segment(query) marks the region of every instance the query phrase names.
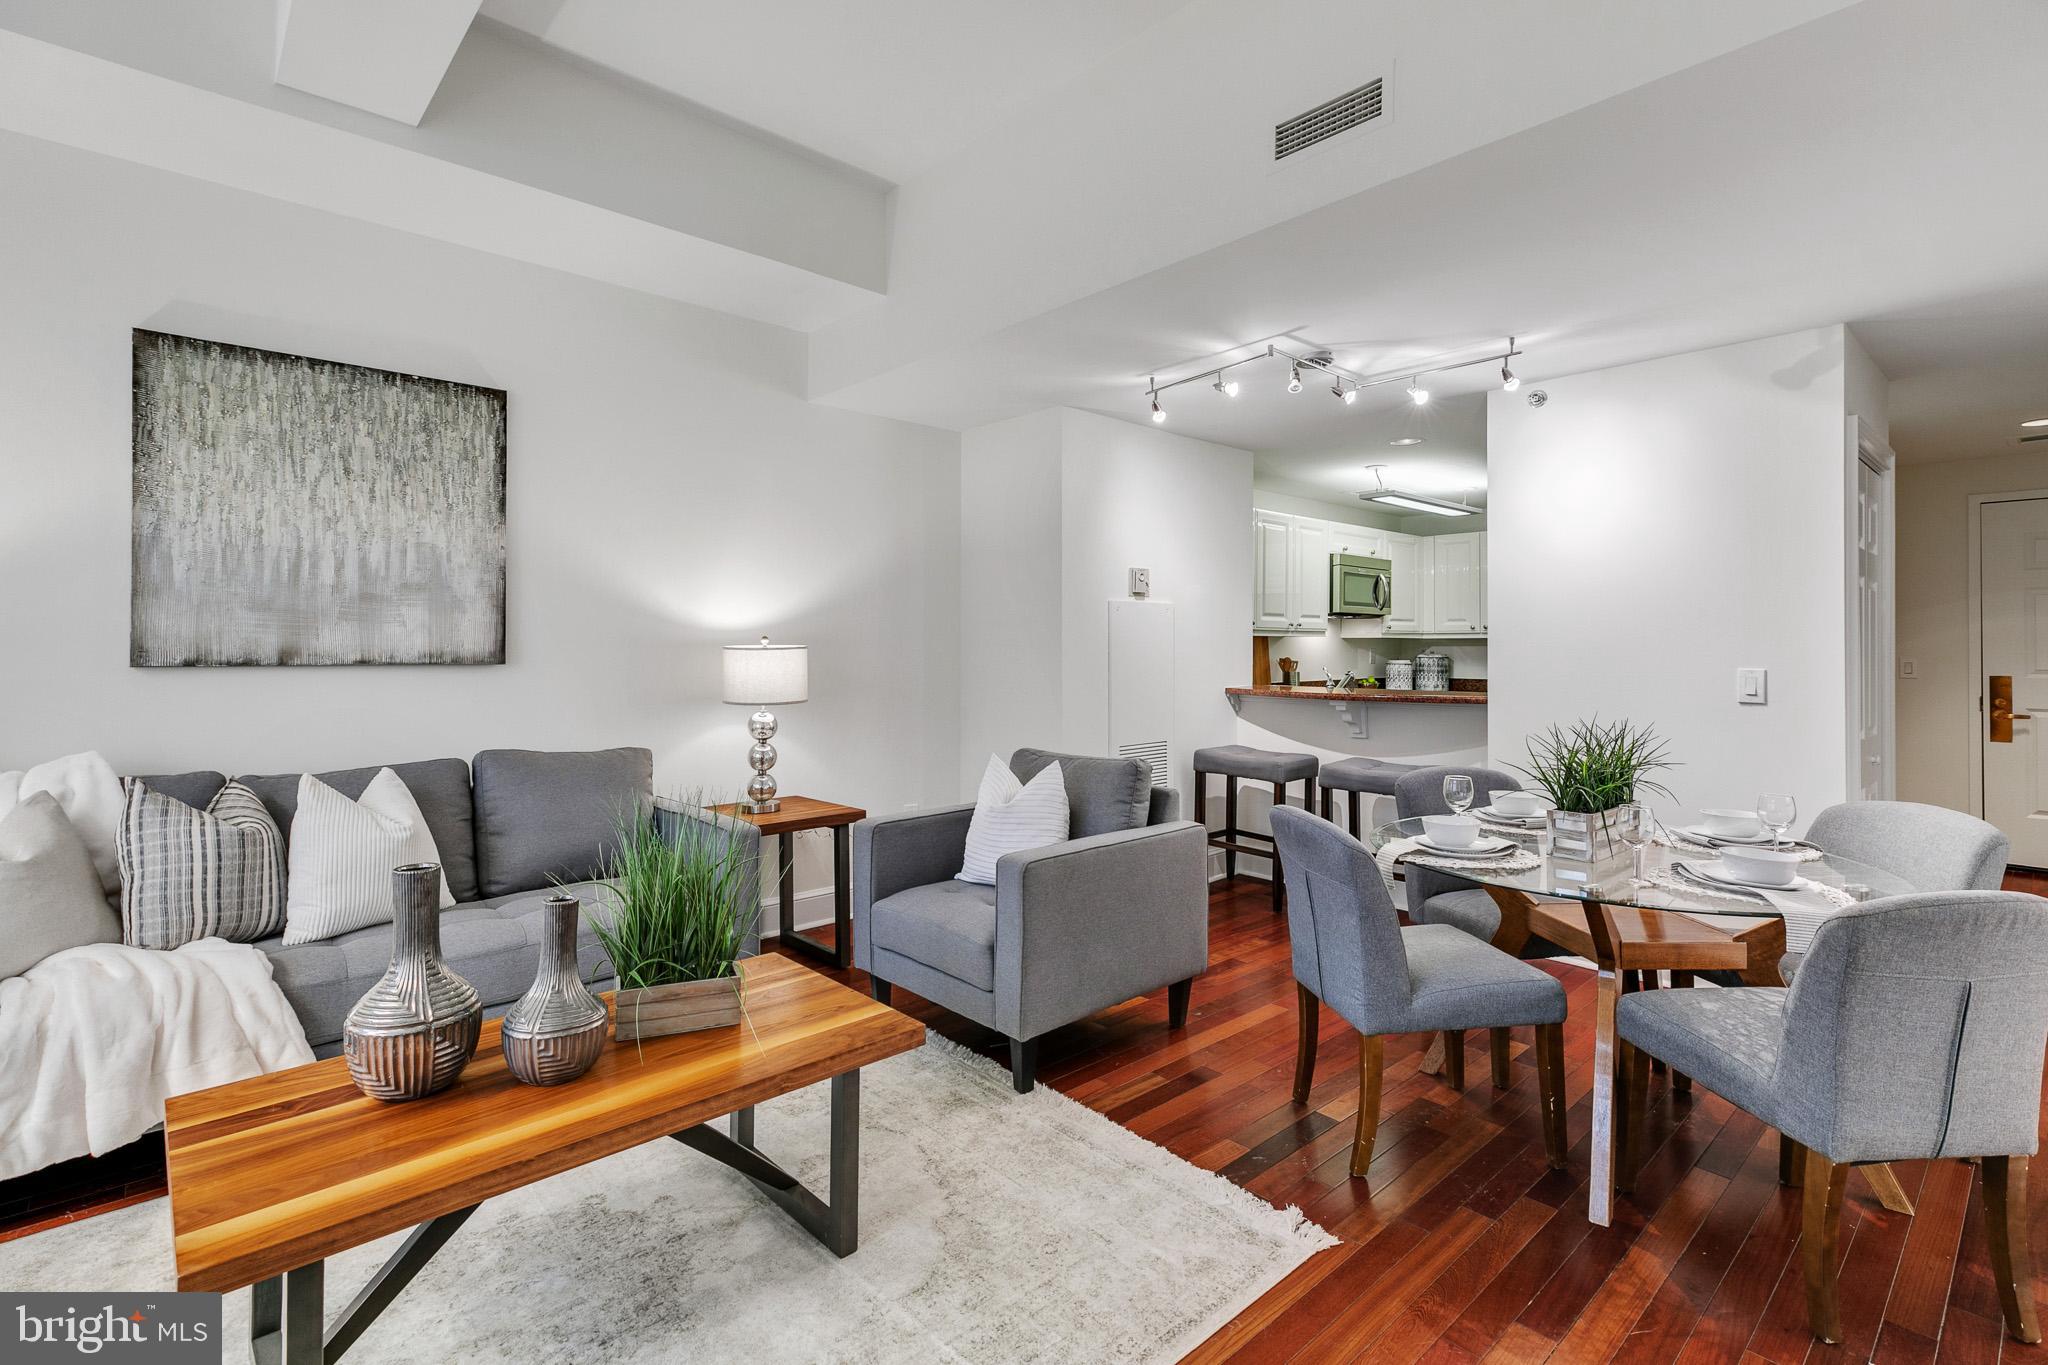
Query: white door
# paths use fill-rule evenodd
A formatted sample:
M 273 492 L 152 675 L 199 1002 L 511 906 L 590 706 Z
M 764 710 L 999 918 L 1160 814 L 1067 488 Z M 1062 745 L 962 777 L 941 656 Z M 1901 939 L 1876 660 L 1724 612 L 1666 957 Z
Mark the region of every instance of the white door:
M 1404 533 L 1388 533 L 1387 538 L 1387 557 L 1390 563 L 1391 605 L 1383 626 L 1385 633 L 1410 634 L 1421 631 L 1424 573 L 1418 538 Z
M 2031 867 L 2048 867 L 2048 737 L 2041 732 L 2048 727 L 2048 498 L 1982 504 L 1980 530 L 1982 678 L 1984 817 L 2007 834 L 2012 844 L 2010 862 Z M 2000 679 L 2010 682 L 2009 702 Z
M 1295 579 L 1293 621 L 1297 629 L 1309 633 L 1322 633 L 1327 627 L 1330 581 L 1330 532 L 1326 523 L 1306 518 L 1296 518 L 1294 530 Z
M 1254 525 L 1254 631 L 1286 631 L 1292 624 L 1293 568 L 1292 547 L 1293 517 L 1256 510 Z
M 1890 533 L 1887 512 L 1887 474 L 1859 457 L 1856 463 L 1856 574 L 1854 688 L 1856 728 L 1855 746 L 1859 761 L 1854 786 L 1860 800 L 1890 799 L 1888 719 L 1891 715 L 1892 623 L 1890 603 Z

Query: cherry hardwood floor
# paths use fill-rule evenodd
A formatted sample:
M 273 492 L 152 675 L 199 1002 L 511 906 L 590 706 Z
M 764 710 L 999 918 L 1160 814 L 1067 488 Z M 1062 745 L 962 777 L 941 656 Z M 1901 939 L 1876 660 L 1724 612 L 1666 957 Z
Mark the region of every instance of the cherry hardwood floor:
M 1356 1093 L 1356 1035 L 1325 1009 L 1311 1102 L 1293 1105 L 1294 992 L 1283 920 L 1271 914 L 1265 884 L 1241 879 L 1211 892 L 1211 970 L 1196 983 L 1188 1027 L 1169 1033 L 1163 990 L 1050 1034 L 1041 1042 L 1040 1081 L 1277 1205 L 1295 1205 L 1343 1240 L 1298 1269 L 1187 1358 L 1189 1362 L 1579 1362 L 1938 1362 L 1949 1365 L 2048 1359 L 2003 1337 L 1972 1165 L 1910 1161 L 1894 1167 L 1919 1209 L 1913 1218 L 1886 1212 L 1854 1176 L 1841 1220 L 1843 1345 L 1818 1347 L 1807 1334 L 1797 1255 L 1798 1194 L 1776 1186 L 1776 1136 L 1703 1089 L 1675 1096 L 1660 1076 L 1650 1092 L 1649 1158 L 1632 1195 L 1618 1198 L 1614 1226 L 1596 1229 L 1585 1220 L 1593 978 L 1588 971 L 1550 963 L 1571 997 L 1566 1033 L 1570 1168 L 1551 1173 L 1543 1161 L 1530 1037 L 1517 1031 L 1510 1089 L 1491 1087 L 1483 1032 L 1473 1034 L 1463 1092 L 1417 1070 L 1425 1038 L 1390 1040 L 1383 1116 L 1370 1182 L 1347 1178 Z M 5 1203 L 25 1182 L 0 1183 L 0 1239 L 160 1193 L 149 1184 L 146 1141 L 96 1194 L 75 1168 L 61 1181 L 71 1193 L 30 1212 Z M 1000 1038 L 897 989 L 894 1001 L 939 1032 L 1006 1062 Z M 2035 1181 L 2033 1244 L 2048 1249 L 2048 1181 Z M 2042 890 L 2048 882 L 2014 878 L 2014 889 Z M 862 972 L 827 973 L 865 986 Z

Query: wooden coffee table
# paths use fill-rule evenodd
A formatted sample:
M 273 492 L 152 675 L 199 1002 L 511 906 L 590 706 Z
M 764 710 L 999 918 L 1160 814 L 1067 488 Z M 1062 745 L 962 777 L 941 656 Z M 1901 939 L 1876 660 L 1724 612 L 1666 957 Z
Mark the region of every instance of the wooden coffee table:
M 574 1082 L 546 1089 L 519 1084 L 504 1067 L 496 1021 L 485 1023 L 478 1052 L 453 1089 L 421 1101 L 388 1105 L 359 1094 L 340 1057 L 174 1098 L 168 1102 L 165 1135 L 179 1290 L 225 1292 L 253 1285 L 251 1340 L 257 1361 L 320 1365 L 339 1358 L 484 1200 L 665 1135 L 733 1167 L 840 1257 L 855 1251 L 857 1234 L 859 1068 L 921 1046 L 926 1029 L 911 1018 L 782 957 L 758 957 L 742 961 L 747 1019 L 738 1026 L 608 1046 L 592 1070 Z M 753 1105 L 824 1080 L 831 1080 L 830 1201 L 819 1199 L 753 1145 Z M 327 1257 L 408 1227 L 415 1229 L 330 1328 L 325 1319 L 322 1268 Z M 727 1115 L 729 1132 L 719 1132 L 708 1121 Z

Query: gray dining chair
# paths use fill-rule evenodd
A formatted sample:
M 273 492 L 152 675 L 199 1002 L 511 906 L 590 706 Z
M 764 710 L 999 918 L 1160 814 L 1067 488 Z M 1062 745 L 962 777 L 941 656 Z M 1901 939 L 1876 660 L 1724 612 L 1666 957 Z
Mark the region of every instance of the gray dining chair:
M 2003 880 L 2010 845 L 2006 836 L 1994 826 L 1965 813 L 1938 806 L 1898 801 L 1861 801 L 1836 804 L 1818 813 L 1807 831 L 1808 840 L 1823 849 L 1887 871 L 1926 891 L 1975 889 L 1998 890 Z
M 2027 1239 L 2026 1173 L 2038 1136 L 2044 1044 L 2048 1044 L 2048 899 L 1995 891 L 1945 891 L 1891 897 L 1842 910 L 1822 924 L 1792 986 L 1637 993 L 1619 1000 L 1616 1026 L 1631 1068 L 1618 1169 L 1631 1173 L 1644 1153 L 1640 1127 L 1648 1057 L 1657 1057 L 1780 1132 L 1802 1158 L 1781 1178 L 1804 1186 L 1801 1252 L 1811 1330 L 1823 1342 L 1842 1339 L 1835 1276 L 1844 1182 L 1850 1167 L 1908 1159 L 1981 1158 L 1986 1230 L 2006 1327 L 2018 1341 L 2038 1342 Z
M 1402 925 L 1371 852 L 1340 828 L 1302 810 L 1278 806 L 1271 814 L 1287 885 L 1287 914 L 1300 1017 L 1294 1100 L 1306 1104 L 1312 1084 L 1321 1003 L 1326 1003 L 1360 1033 L 1359 1104 L 1350 1175 L 1364 1179 L 1371 1162 L 1379 1116 L 1386 1034 L 1445 1032 L 1453 1054 L 1462 1059 L 1462 1031 L 1467 1029 L 1535 1025 L 1539 1103 L 1546 1154 L 1553 1168 L 1563 1168 L 1566 1147 L 1561 1026 L 1566 1016 L 1566 992 L 1556 979 L 1448 925 Z M 1462 1068 L 1450 1083 L 1462 1087 Z
M 1501 939 L 1501 909 L 1484 888 L 1454 874 L 1411 864 L 1404 868 L 1409 918 L 1419 924 L 1448 924 L 1525 960 L 1569 956 L 1564 949 L 1539 936 L 1523 934 Z M 1474 784 L 1474 808 L 1489 804 L 1496 792 L 1523 790 L 1519 781 L 1505 772 L 1480 767 L 1430 766 L 1401 775 L 1394 784 L 1396 815 L 1402 819 L 1451 813 L 1442 791 L 1444 778 L 1457 773 L 1472 777 Z M 1505 1028 L 1491 1032 L 1489 1047 L 1493 1083 L 1502 1089 L 1508 1085 L 1509 1034 Z M 1463 1065 L 1451 1060 L 1447 1039 L 1446 1065 Z

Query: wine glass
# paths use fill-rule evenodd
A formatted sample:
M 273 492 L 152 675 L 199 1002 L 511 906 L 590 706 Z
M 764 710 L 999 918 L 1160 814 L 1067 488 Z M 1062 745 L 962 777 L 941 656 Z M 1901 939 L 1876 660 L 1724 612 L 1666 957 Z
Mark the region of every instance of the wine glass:
M 1612 816 L 1614 833 L 1632 853 L 1632 883 L 1639 888 L 1647 880 L 1646 851 L 1653 827 L 1653 818 L 1648 807 L 1642 803 L 1630 802 L 1616 807 Z
M 1463 814 L 1472 804 L 1474 797 L 1474 785 L 1472 777 L 1466 774 L 1450 774 L 1443 779 L 1442 791 L 1445 802 L 1452 814 Z
M 1773 837 L 1772 848 L 1777 849 L 1783 847 L 1785 831 L 1797 820 L 1797 805 L 1793 795 L 1780 793 L 1766 793 L 1757 797 L 1757 813 L 1761 822 L 1772 830 Z

